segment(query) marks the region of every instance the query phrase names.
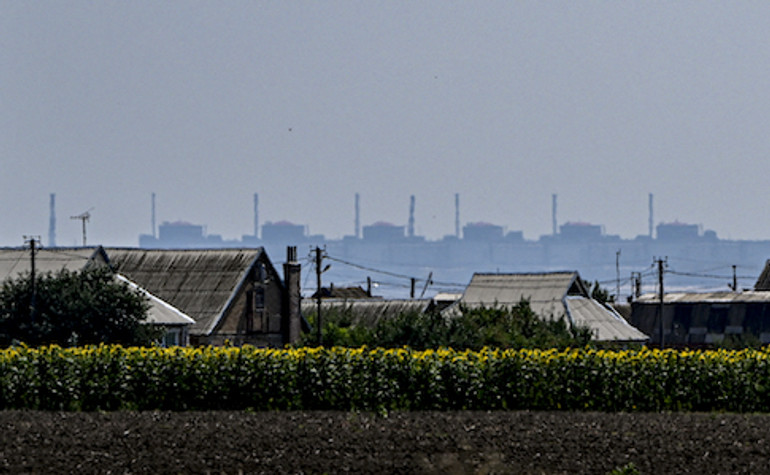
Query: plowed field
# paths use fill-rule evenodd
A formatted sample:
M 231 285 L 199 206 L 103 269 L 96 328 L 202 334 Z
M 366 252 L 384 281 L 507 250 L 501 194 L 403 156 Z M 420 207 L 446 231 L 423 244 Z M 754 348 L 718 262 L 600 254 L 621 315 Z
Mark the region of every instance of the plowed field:
M 770 473 L 770 415 L 698 414 L 623 414 L 540 412 L 408 412 L 383 415 L 335 412 L 277 412 L 257 413 L 229 412 L 181 413 L 155 412 L 67 413 L 0 411 L 0 470 L 10 473 L 432 473 L 579 473 L 602 474 L 633 463 L 642 474 L 677 473 Z

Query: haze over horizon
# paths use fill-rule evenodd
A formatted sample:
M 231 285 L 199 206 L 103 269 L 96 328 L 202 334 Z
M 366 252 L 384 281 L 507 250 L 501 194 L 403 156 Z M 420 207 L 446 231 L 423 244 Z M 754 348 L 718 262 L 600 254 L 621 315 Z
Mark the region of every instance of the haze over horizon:
M 0 246 L 22 246 L 24 234 L 47 237 L 49 193 L 57 196 L 57 245 L 79 245 L 81 240 L 80 222 L 69 218 L 94 207 L 88 227 L 88 243 L 136 247 L 139 234 L 150 233 L 150 194 L 157 193 L 157 223 L 180 220 L 206 225 L 208 232 L 232 240 L 253 232 L 252 195 L 259 193 L 261 222 L 288 220 L 334 240 L 354 233 L 354 193 L 361 194 L 361 223 L 407 223 L 410 195 L 416 195 L 416 233 L 432 240 L 454 233 L 454 193 L 461 195 L 461 223 L 485 221 L 522 231 L 527 240 L 551 233 L 551 194 L 559 194 L 558 220 L 603 224 L 606 233 L 629 239 L 648 233 L 647 193 L 655 195 L 655 223 L 679 221 L 703 226 L 724 239 L 770 240 L 770 222 L 765 217 L 765 178 L 770 170 L 768 120 L 770 101 L 766 65 L 770 63 L 770 4 L 759 2 L 509 2 L 459 3 L 399 2 L 97 2 L 11 1 L 0 4 L 0 157 Z

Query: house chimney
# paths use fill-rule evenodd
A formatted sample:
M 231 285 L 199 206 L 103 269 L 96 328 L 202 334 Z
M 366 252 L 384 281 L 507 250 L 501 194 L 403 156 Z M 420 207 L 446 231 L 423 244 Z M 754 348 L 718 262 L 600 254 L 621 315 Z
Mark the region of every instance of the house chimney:
M 284 342 L 290 344 L 297 342 L 301 335 L 301 290 L 300 286 L 301 266 L 297 259 L 297 246 L 287 246 L 287 261 L 284 265 L 284 278 L 286 310 L 285 317 L 285 335 Z

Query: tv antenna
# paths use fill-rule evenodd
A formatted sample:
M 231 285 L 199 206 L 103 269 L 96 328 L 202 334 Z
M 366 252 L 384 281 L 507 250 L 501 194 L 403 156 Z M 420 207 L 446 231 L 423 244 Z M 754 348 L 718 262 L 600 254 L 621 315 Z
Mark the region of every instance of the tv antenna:
M 70 219 L 76 219 L 81 220 L 82 224 L 82 246 L 85 247 L 87 242 L 87 238 L 86 225 L 90 218 L 90 212 L 94 209 L 93 207 L 88 210 L 80 214 L 75 216 L 71 216 Z

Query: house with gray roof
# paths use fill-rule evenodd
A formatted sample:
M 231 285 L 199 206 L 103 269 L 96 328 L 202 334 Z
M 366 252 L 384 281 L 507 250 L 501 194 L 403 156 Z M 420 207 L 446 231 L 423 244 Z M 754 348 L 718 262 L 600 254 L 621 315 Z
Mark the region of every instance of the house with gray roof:
M 117 277 L 143 292 L 151 302 L 147 322 L 166 327 L 165 344 L 222 345 L 227 342 L 234 345 L 282 346 L 298 340 L 302 327 L 300 308 L 300 265 L 296 260 L 296 248 L 289 248 L 284 273 L 286 280 L 282 280 L 263 248 L 247 249 L 188 249 L 184 250 L 162 249 L 100 248 L 39 248 L 35 254 L 35 270 L 39 273 L 65 269 L 76 271 L 95 266 L 108 266 L 115 271 Z M 30 249 L 14 248 L 0 250 L 0 279 L 13 278 L 31 269 Z
M 542 318 L 551 319 L 565 318 L 572 325 L 588 327 L 592 332 L 594 341 L 625 343 L 648 341 L 649 337 L 629 323 L 611 307 L 603 304 L 593 299 L 576 271 L 566 272 L 490 274 L 486 273 L 475 273 L 458 302 L 444 310 L 447 314 L 458 314 L 461 306 L 468 308 L 481 307 L 513 307 L 526 299 L 534 312 Z
M 64 270 L 75 272 L 97 267 L 109 266 L 109 258 L 103 247 L 90 247 L 66 248 L 61 247 L 51 248 L 39 248 L 35 250 L 34 261 L 35 273 L 39 275 L 49 273 L 54 273 Z M 164 332 L 160 342 L 165 346 L 186 346 L 189 341 L 189 330 L 194 320 L 183 312 L 144 289 L 124 276 L 116 274 L 117 279 L 138 290 L 147 297 L 149 304 L 146 323 L 164 328 Z M 30 249 L 20 248 L 5 248 L 0 250 L 0 282 L 31 272 L 33 263 Z
M 302 319 L 300 311 L 300 265 L 296 260 L 296 248 L 289 248 L 284 269 L 285 280 L 282 280 L 263 248 L 245 249 L 186 249 L 182 250 L 164 249 L 108 248 L 109 263 L 116 271 L 160 299 L 183 312 L 194 320 L 190 330 L 190 342 L 194 345 L 252 344 L 258 346 L 280 346 L 297 341 L 302 330 Z

